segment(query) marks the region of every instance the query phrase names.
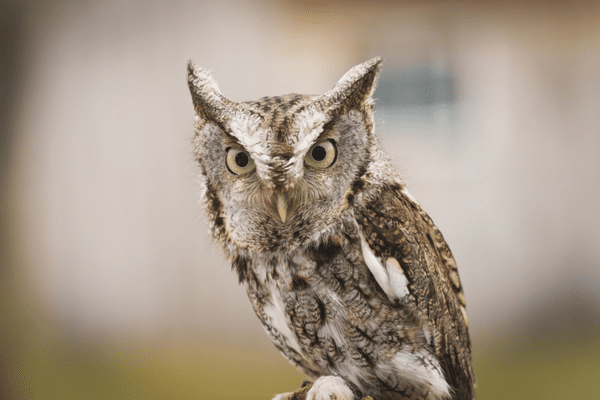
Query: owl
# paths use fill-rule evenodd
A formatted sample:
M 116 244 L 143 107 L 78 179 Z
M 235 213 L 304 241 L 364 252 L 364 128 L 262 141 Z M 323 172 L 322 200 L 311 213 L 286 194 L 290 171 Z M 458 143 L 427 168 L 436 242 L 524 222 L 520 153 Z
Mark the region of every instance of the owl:
M 350 69 L 331 90 L 322 95 L 291 94 L 238 103 L 224 98 L 210 72 L 188 62 L 188 82 L 195 112 L 195 156 L 200 168 L 202 195 L 209 222 L 210 233 L 221 246 L 247 292 L 255 312 L 277 349 L 294 365 L 314 380 L 305 399 L 359 399 L 366 395 L 378 400 L 407 399 L 474 399 L 474 381 L 465 300 L 455 261 L 440 231 L 407 190 L 406 185 L 379 144 L 374 131 L 374 92 L 383 59 L 375 58 Z

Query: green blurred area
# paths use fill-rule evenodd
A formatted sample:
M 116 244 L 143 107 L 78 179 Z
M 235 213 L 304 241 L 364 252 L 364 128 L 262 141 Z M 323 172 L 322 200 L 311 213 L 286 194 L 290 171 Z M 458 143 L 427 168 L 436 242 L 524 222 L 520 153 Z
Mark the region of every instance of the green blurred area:
M 474 360 L 478 385 L 477 394 L 479 400 L 492 399 L 600 399 L 600 333 L 595 330 L 575 333 L 565 333 L 550 337 L 536 337 L 514 338 L 510 341 L 490 343 L 476 347 Z
M 225 346 L 200 340 L 189 343 L 170 344 L 158 343 L 110 343 L 69 337 L 38 317 L 28 305 L 18 302 L 13 289 L 7 288 L 8 279 L 3 282 L 1 321 L 2 397 L 8 399 L 270 399 L 273 394 L 292 390 L 298 387 L 305 378 L 283 359 L 273 352 L 263 352 L 240 344 Z M 492 339 L 476 344 L 474 351 L 479 400 L 504 399 L 600 399 L 600 330 L 595 328 L 550 335 L 524 335 L 510 339 Z
M 2 333 L 0 351 L 2 358 L 2 399 L 230 399 L 264 399 L 276 392 L 285 392 L 287 388 L 299 387 L 304 378 L 281 358 L 265 356 L 255 349 L 248 349 L 243 346 L 227 346 L 204 343 L 200 338 L 196 343 L 142 343 L 138 341 L 129 343 L 91 340 L 63 336 L 61 332 L 28 313 L 14 314 L 18 310 L 3 307 L 0 323 Z

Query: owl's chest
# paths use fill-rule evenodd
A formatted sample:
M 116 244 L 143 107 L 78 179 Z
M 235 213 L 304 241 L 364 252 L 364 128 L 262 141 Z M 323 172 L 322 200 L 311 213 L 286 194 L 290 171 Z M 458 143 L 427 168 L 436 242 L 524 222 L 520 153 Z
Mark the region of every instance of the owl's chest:
M 377 386 L 382 382 L 377 371 L 378 366 L 388 365 L 403 348 L 417 349 L 422 343 L 422 333 L 410 305 L 405 302 L 392 302 L 381 289 L 365 264 L 359 243 L 343 246 L 324 247 L 317 252 L 310 252 L 268 261 L 254 261 L 250 263 L 245 284 L 256 313 L 276 346 L 290 361 L 312 377 L 330 374 L 340 374 L 359 386 Z

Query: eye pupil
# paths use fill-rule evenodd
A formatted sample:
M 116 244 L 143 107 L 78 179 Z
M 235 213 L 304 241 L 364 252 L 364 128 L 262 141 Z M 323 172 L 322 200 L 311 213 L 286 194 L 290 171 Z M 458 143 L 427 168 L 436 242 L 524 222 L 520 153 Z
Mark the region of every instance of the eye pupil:
M 316 161 L 321 161 L 325 159 L 327 153 L 325 148 L 321 146 L 318 146 L 314 147 L 311 154 L 313 159 Z
M 235 155 L 235 161 L 236 165 L 242 168 L 247 166 L 249 162 L 249 158 L 247 154 L 243 152 L 239 152 L 239 153 Z

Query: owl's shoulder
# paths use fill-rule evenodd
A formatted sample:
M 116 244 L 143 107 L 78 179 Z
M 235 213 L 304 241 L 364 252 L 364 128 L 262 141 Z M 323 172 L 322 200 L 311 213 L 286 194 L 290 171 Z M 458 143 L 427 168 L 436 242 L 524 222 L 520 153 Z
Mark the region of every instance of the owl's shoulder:
M 402 274 L 406 277 L 409 291 L 416 304 L 424 323 L 432 326 L 434 333 L 436 351 L 449 375 L 451 385 L 460 390 L 470 391 L 475 382 L 471 362 L 471 347 L 468 329 L 465 298 L 454 258 L 444 238 L 429 216 L 412 196 L 400 180 L 379 180 L 365 185 L 369 191 L 363 198 L 363 202 L 358 207 L 357 218 L 366 241 L 375 256 L 383 260 L 392 259 L 398 261 L 393 265 L 401 269 Z

